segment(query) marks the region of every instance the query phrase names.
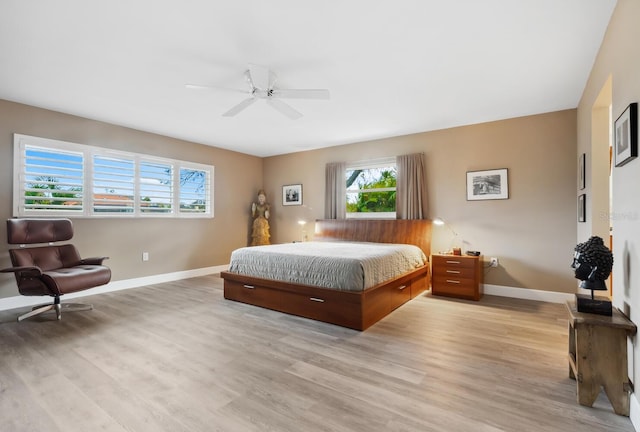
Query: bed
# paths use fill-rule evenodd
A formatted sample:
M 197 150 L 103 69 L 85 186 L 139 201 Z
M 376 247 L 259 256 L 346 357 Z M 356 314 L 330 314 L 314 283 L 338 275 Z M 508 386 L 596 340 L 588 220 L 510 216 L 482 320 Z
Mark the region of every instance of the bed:
M 220 273 L 224 281 L 224 297 L 228 299 L 363 331 L 403 304 L 415 297 L 428 288 L 429 268 L 426 258 L 422 265 L 414 265 L 409 269 L 384 281 L 374 281 L 373 285 L 360 288 L 345 286 L 299 283 L 297 279 L 277 280 L 273 275 L 266 277 L 247 271 L 232 262 L 229 269 Z M 417 246 L 427 258 L 430 254 L 431 220 L 370 220 L 344 219 L 342 220 L 317 220 L 313 240 L 321 242 L 363 242 L 389 244 L 407 244 Z M 267 247 L 258 247 L 257 252 Z M 292 266 L 289 272 L 295 273 Z M 334 245 L 328 244 L 329 250 Z

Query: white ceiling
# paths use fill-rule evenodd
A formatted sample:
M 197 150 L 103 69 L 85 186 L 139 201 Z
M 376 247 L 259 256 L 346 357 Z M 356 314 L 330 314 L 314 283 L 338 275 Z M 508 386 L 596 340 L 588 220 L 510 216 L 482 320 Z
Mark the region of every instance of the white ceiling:
M 131 0 L 127 1 L 69 0 L 0 0 L 0 98 L 245 153 L 266 156 L 566 109 L 576 108 L 615 5 L 616 0 L 267 0 Z M 241 89 L 247 87 L 243 75 L 249 63 L 268 66 L 278 75 L 280 88 L 329 88 L 331 100 L 294 100 L 286 101 L 305 116 L 293 122 L 261 100 L 233 118 L 220 115 L 247 96 L 238 92 L 185 89 L 186 82 Z

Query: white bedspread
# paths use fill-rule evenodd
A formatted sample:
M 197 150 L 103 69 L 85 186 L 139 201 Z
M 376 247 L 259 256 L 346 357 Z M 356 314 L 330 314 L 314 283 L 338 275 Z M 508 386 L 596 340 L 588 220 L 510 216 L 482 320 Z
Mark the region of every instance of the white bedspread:
M 231 253 L 229 272 L 262 278 L 347 291 L 361 291 L 425 265 L 427 258 L 420 248 L 414 245 L 355 242 L 304 242 L 239 248 Z

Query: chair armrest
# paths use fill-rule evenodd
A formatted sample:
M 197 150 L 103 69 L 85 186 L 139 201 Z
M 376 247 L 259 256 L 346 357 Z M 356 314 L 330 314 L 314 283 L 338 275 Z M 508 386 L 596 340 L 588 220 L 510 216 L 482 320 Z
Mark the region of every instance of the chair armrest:
M 109 259 L 109 257 L 92 257 L 88 258 L 85 258 L 80 260 L 80 264 L 87 265 L 102 265 L 103 261 L 107 259 Z
M 22 272 L 32 272 L 34 277 L 38 277 L 42 275 L 42 272 L 40 268 L 36 266 L 18 266 L 20 267 L 15 267 L 0 269 L 0 272 L 7 273 L 11 273 L 11 272 L 15 273 Z

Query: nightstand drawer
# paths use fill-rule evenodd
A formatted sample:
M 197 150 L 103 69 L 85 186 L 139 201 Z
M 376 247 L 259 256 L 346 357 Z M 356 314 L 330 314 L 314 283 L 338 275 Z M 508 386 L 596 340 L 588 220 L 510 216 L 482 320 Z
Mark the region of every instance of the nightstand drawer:
M 475 269 L 472 267 L 454 267 L 448 266 L 444 267 L 436 266 L 433 269 L 433 277 L 445 277 L 464 278 L 473 280 L 475 277 Z
M 459 287 L 464 286 L 475 287 L 476 283 L 475 279 L 471 278 L 464 278 L 444 276 L 439 276 L 433 275 L 433 285 L 435 286 L 450 287 L 455 286 Z
M 434 268 L 444 267 L 453 268 L 468 268 L 474 270 L 477 259 L 473 257 L 459 256 L 436 256 L 431 257 L 433 258 L 433 264 Z
M 441 281 L 439 281 L 434 278 L 432 289 L 432 295 L 438 295 L 476 299 L 477 295 L 477 286 L 472 280 L 458 281 L 452 279 L 448 279 Z

